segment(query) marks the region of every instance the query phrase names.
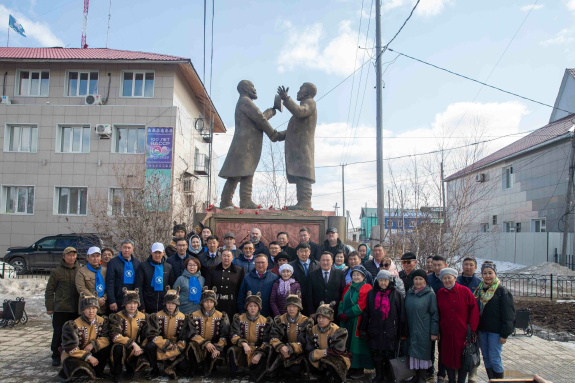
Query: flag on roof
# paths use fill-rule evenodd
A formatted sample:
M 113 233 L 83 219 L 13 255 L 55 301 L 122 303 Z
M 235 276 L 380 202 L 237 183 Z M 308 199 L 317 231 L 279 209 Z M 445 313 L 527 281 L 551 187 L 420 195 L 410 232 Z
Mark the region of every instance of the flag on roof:
M 24 37 L 26 37 L 24 28 L 23 27 L 11 14 L 9 17 L 9 26 L 16 32 Z

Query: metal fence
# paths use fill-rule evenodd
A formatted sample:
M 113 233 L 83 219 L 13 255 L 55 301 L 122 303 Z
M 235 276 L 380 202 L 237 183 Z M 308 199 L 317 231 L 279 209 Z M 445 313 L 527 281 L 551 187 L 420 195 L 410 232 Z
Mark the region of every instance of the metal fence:
M 560 276 L 551 274 L 547 275 L 524 274 L 502 273 L 497 276 L 503 285 L 515 296 L 520 297 L 530 297 L 556 299 L 571 299 L 575 298 L 575 276 Z
M 573 255 L 567 254 L 566 257 L 566 262 L 565 267 L 575 271 L 575 256 Z M 557 249 L 555 249 L 555 253 L 553 255 L 553 262 L 558 263 L 560 263 L 560 254 L 558 254 Z
M 3 262 L 0 268 L 0 279 L 48 279 L 50 275 L 51 269 L 27 269 L 26 272 L 21 273 L 16 272 L 13 267 Z

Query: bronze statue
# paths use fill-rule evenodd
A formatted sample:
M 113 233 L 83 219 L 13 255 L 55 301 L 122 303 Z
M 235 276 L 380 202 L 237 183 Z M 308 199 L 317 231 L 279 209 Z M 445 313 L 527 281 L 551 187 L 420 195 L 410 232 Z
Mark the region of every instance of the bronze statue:
M 278 88 L 278 93 L 283 101 L 284 106 L 293 114 L 288 123 L 287 130 L 278 133 L 275 141 L 285 141 L 285 152 L 286 172 L 288 183 L 296 183 L 297 199 L 297 204 L 289 208 L 298 209 L 311 209 L 312 185 L 315 181 L 314 152 L 314 138 L 317 120 L 317 110 L 314 98 L 318 91 L 314 84 L 306 82 L 300 88 L 297 94 L 297 101 L 301 101 L 299 105 L 288 96 L 288 90 L 282 86 Z
M 258 208 L 251 198 L 254 173 L 260 160 L 264 133 L 273 141 L 277 140 L 277 133 L 267 121 L 275 115 L 275 109 L 269 108 L 262 113 L 254 103 L 253 100 L 257 99 L 257 93 L 253 83 L 247 80 L 243 80 L 238 83 L 237 89 L 240 95 L 235 111 L 235 130 L 231 145 L 221 170 L 218 176 L 227 179 L 222 192 L 220 205 L 221 209 L 233 206 L 232 199 L 238 183 L 240 183 L 240 208 Z

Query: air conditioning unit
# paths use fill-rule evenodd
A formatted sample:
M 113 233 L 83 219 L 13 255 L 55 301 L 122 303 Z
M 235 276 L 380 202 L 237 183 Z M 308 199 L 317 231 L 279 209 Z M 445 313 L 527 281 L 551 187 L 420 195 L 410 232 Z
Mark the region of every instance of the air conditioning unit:
M 9 97 L 7 96 L 2 96 L 2 101 L 1 99 L 2 104 L 6 104 L 8 105 L 12 104 L 12 103 Z
M 484 182 L 485 180 L 485 174 L 483 173 L 479 173 L 477 174 L 476 175 L 476 182 Z
M 103 136 L 110 137 L 110 136 L 112 133 L 112 129 L 111 125 L 105 124 L 97 124 L 95 127 L 95 131 L 98 135 Z
M 102 97 L 99 95 L 89 95 L 85 96 L 85 104 L 88 105 L 102 105 L 103 103 Z

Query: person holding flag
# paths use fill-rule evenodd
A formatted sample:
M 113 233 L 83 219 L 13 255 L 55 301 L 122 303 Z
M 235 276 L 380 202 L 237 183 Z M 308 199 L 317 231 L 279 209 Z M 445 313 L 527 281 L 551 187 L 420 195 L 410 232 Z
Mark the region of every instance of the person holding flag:
M 97 313 L 99 315 L 106 315 L 106 298 L 105 283 L 106 267 L 101 266 L 101 250 L 97 247 L 90 247 L 87 252 L 87 264 L 79 269 L 75 277 L 75 282 L 76 288 L 79 294 L 90 295 L 96 292 L 99 306 Z M 78 314 L 82 314 L 80 310 Z
M 155 313 L 162 310 L 166 286 L 173 286 L 175 282 L 175 278 L 172 270 L 172 266 L 164 260 L 165 250 L 163 243 L 157 242 L 151 246 L 151 254 L 145 261 L 141 262 L 136 273 L 135 287 L 139 289 L 142 311 L 148 313 Z

